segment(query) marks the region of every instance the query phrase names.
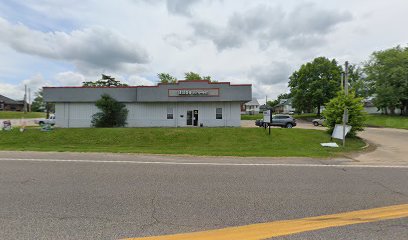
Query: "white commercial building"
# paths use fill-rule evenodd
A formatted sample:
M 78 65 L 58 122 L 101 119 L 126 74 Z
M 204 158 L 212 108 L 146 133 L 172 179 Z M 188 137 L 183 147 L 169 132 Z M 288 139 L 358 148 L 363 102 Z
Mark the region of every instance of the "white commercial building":
M 92 116 L 100 110 L 94 104 L 103 94 L 107 94 L 119 101 L 125 104 L 128 110 L 127 127 L 186 127 L 190 126 L 217 127 L 225 126 L 234 127 L 240 126 L 240 104 L 251 100 L 252 96 L 251 84 L 246 84 L 234 85 L 227 82 L 210 82 L 206 80 L 199 80 L 195 81 L 178 81 L 177 83 L 165 84 L 159 84 L 155 86 L 100 87 L 44 87 L 44 101 L 55 103 L 56 126 L 66 128 L 74 128 L 91 127 Z

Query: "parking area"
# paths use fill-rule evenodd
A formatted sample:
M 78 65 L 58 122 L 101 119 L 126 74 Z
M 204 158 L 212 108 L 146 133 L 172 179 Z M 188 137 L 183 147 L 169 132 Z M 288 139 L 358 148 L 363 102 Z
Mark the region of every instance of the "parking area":
M 321 126 L 316 127 L 311 123 L 303 120 L 299 120 L 297 119 L 296 121 L 297 125 L 295 128 L 309 129 L 324 130 L 325 130 L 325 128 Z M 259 127 L 255 125 L 255 120 L 241 120 L 241 127 L 248 127 L 246 128 L 255 127 Z M 280 128 L 279 126 L 278 128 Z

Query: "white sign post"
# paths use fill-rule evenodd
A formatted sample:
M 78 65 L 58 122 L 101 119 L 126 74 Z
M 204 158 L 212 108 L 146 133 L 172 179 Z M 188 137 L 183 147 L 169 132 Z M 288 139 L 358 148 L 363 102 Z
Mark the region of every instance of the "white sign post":
M 266 110 L 268 111 L 264 111 L 263 114 L 263 121 L 265 125 L 265 130 L 266 128 L 266 124 L 268 124 L 269 128 L 269 136 L 271 132 L 270 130 L 271 124 L 269 123 L 272 123 L 272 117 L 271 110 Z
M 271 123 L 271 110 L 266 110 L 268 111 L 264 111 L 263 114 L 263 122 L 266 123 Z

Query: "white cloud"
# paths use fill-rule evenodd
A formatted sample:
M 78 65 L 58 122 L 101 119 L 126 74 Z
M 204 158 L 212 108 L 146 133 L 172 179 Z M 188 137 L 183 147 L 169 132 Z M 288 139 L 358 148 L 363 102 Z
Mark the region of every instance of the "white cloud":
M 377 1 L 363 0 L 359 1 L 345 0 L 341 2 L 317 0 L 300 1 L 296 0 L 193 0 L 131 0 L 107 1 L 87 0 L 70 2 L 59 0 L 28 0 L 18 2 L 19 9 L 10 1 L 0 2 L 0 54 L 0 91 L 19 89 L 13 86 L 21 85 L 23 78 L 41 73 L 53 85 L 76 85 L 84 78 L 88 81 L 97 80 L 102 72 L 134 85 L 147 85 L 157 80 L 156 73 L 167 72 L 181 79 L 186 71 L 195 71 L 221 81 L 231 81 L 235 83 L 252 83 L 254 96 L 262 98 L 266 95 L 270 98 L 287 91 L 287 77 L 302 64 L 320 56 L 356 63 L 366 60 L 372 52 L 407 43 L 408 34 L 399 24 L 408 21 L 406 11 L 408 4 L 407 0 Z
M 323 9 L 315 4 L 309 3 L 303 3 L 296 6 L 292 11 L 288 12 L 284 11 L 281 7 L 272 7 L 265 5 L 260 5 L 242 12 L 235 12 L 229 19 L 227 24 L 223 27 L 200 21 L 192 21 L 191 25 L 195 32 L 195 37 L 200 38 L 206 38 L 212 41 L 216 46 L 218 50 L 241 47 L 247 41 L 253 40 L 258 41 L 260 46 L 264 48 L 274 42 L 278 43 L 282 47 L 298 49 L 315 46 L 321 46 L 324 41 L 326 35 L 333 30 L 335 26 L 343 22 L 350 21 L 352 17 L 351 13 L 344 11 Z
M 69 33 L 57 31 L 49 32 L 44 32 L 33 30 L 22 24 L 12 24 L 0 17 L 0 41 L 5 43 L 18 52 L 34 55 L 46 58 L 71 62 L 81 69 L 86 68 L 97 69 L 120 70 L 123 64 L 141 64 L 149 62 L 149 58 L 145 50 L 135 43 L 127 39 L 114 31 L 101 27 L 92 27 L 79 30 L 75 30 Z
M 289 64 L 284 62 L 279 62 L 275 61 L 265 65 L 260 65 L 252 67 L 249 71 L 249 76 L 247 77 L 254 79 L 255 82 L 260 85 L 272 85 L 284 83 L 287 83 L 289 77 L 292 72 L 291 70 L 292 70 Z
M 55 78 L 61 86 L 81 86 L 84 81 L 86 81 L 85 78 L 85 76 L 79 73 L 70 71 L 66 71 L 68 72 L 64 72 L 58 73 L 55 77 Z
M 123 82 L 125 82 L 130 85 L 133 86 L 152 86 L 157 84 L 140 76 L 134 75 L 133 75 L 128 78 L 128 79 Z
M 51 85 L 48 81 L 47 82 L 41 74 L 36 74 L 27 79 L 22 80 L 21 82 L 17 84 L 13 84 L 5 83 L 0 82 L 0 94 L 15 100 L 20 100 L 24 99 L 25 84 L 26 85 L 28 90 L 29 88 L 31 92 L 31 102 L 33 99 L 34 93 L 41 89 L 42 87 L 47 85 Z M 28 91 L 27 89 L 27 93 L 28 95 Z M 27 99 L 28 101 L 28 96 Z

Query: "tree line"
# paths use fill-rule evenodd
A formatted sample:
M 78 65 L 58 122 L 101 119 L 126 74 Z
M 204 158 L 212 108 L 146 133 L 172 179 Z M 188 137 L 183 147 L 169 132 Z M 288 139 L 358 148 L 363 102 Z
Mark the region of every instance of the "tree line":
M 360 97 L 364 99 L 371 97 L 375 106 L 386 114 L 390 113 L 394 114 L 396 109 L 400 109 L 402 115 L 408 115 L 408 47 L 403 48 L 397 45 L 397 47 L 372 53 L 369 60 L 359 65 L 353 64 L 349 66 L 349 87 L 356 97 Z M 267 102 L 273 108 L 282 98 L 292 98 L 292 103 L 298 112 L 313 112 L 316 108 L 319 115 L 321 106 L 325 106 L 329 101 L 335 97 L 337 93 L 341 88 L 341 79 L 345 69 L 334 59 L 329 59 L 325 57 L 318 57 L 312 61 L 304 64 L 289 77 L 289 83 L 290 93 L 282 94 L 274 101 Z

